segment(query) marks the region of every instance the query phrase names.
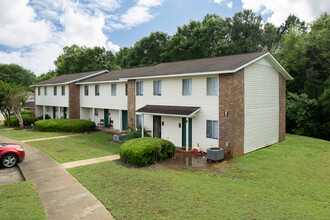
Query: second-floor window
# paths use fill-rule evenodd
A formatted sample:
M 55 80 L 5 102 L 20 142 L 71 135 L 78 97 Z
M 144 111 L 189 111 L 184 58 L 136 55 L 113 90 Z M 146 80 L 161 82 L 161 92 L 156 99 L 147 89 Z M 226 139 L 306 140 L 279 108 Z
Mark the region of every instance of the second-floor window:
M 100 90 L 99 85 L 95 85 L 95 96 L 99 96 L 100 94 Z
M 42 88 L 38 87 L 38 96 L 40 96 L 40 95 L 41 91 L 40 93 L 41 89 Z
M 47 87 L 44 87 L 44 95 L 47 96 Z
M 111 96 L 116 96 L 117 90 L 117 85 L 115 84 L 111 84 Z
M 125 96 L 127 96 L 128 90 L 128 84 L 126 82 L 125 87 Z
M 62 96 L 65 96 L 65 86 L 62 86 L 61 89 Z
M 210 96 L 217 96 L 218 94 L 218 84 L 219 80 L 218 77 L 209 77 L 209 79 L 208 77 L 206 81 L 207 91 L 207 95 Z
M 54 86 L 54 96 L 58 95 L 57 94 L 57 86 Z
M 192 95 L 192 79 L 183 79 L 182 82 L 182 95 L 184 96 L 188 96 Z
M 143 96 L 143 81 L 138 81 L 140 82 L 136 82 L 136 95 L 139 96 Z
M 89 95 L 89 86 L 87 85 L 85 86 L 84 87 L 84 95 L 87 96 Z
M 160 96 L 161 96 L 161 80 L 155 80 L 157 81 L 153 81 L 153 95 Z

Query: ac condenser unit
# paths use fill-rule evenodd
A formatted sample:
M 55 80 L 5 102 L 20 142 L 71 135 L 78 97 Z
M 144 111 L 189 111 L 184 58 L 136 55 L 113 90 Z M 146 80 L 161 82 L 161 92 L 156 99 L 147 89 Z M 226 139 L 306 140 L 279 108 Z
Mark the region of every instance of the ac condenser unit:
M 224 159 L 224 152 L 223 148 L 208 148 L 207 151 L 207 160 L 209 160 L 215 162 L 220 161 Z

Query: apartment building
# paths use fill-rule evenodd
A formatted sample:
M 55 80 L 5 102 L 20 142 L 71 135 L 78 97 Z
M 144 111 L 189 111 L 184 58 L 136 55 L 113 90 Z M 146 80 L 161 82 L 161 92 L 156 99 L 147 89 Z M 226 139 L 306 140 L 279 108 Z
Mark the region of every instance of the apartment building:
M 78 118 L 95 121 L 95 123 L 121 130 L 140 126 L 149 131 L 151 136 L 158 137 L 172 141 L 177 147 L 191 148 L 198 145 L 204 151 L 211 147 L 220 147 L 231 151 L 234 156 L 239 156 L 263 147 L 285 140 L 285 83 L 292 78 L 271 54 L 267 52 L 252 53 L 159 64 L 154 66 L 110 71 L 99 71 L 66 75 L 35 84 L 36 93 L 36 116 L 48 114 L 53 118 Z

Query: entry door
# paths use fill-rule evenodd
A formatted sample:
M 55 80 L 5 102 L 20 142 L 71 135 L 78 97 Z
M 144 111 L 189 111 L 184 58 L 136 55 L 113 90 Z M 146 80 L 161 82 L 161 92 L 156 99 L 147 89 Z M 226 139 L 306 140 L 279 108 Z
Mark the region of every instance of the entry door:
M 124 110 L 122 112 L 122 130 L 127 130 L 127 122 L 128 124 L 127 117 L 127 112 L 128 111 Z
M 53 119 L 56 119 L 56 107 L 53 107 Z
M 153 137 L 156 137 L 161 138 L 161 116 L 153 116 Z
M 109 127 L 109 110 L 108 109 L 104 109 L 104 123 L 105 127 Z
M 67 108 L 65 106 L 63 112 L 64 110 L 64 119 L 67 119 Z
M 182 147 L 186 147 L 186 142 L 187 144 L 186 138 L 187 140 L 186 131 L 187 133 L 186 121 L 187 119 L 186 118 L 182 118 Z M 188 148 L 191 149 L 192 147 L 192 120 L 190 117 L 188 120 Z

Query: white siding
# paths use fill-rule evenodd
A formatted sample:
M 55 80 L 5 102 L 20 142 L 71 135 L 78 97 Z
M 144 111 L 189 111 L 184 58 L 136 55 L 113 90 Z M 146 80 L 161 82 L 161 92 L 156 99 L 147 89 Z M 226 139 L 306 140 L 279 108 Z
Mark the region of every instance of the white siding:
M 164 122 L 164 126 L 162 126 L 161 135 L 162 139 L 169 140 L 176 146 L 181 146 L 182 133 L 182 129 L 180 128 L 179 127 L 179 123 L 182 123 L 182 119 L 177 117 L 168 117 L 162 116 L 161 119 L 162 122 Z
M 117 85 L 117 95 L 115 96 L 111 96 L 111 83 L 107 84 L 98 84 L 100 87 L 100 94 L 99 96 L 95 96 L 95 84 L 91 84 L 87 86 L 89 86 L 89 95 L 85 97 L 84 90 L 84 86 L 86 85 L 80 85 L 80 106 L 86 108 L 90 108 L 111 109 L 117 109 L 126 110 L 127 108 L 127 97 L 125 94 L 125 83 L 116 83 Z
M 111 116 L 111 120 L 113 120 L 113 129 L 120 129 L 119 116 L 119 110 L 109 110 L 110 116 Z M 90 120 L 92 121 L 93 119 L 93 109 L 91 108 L 81 108 L 80 113 L 81 114 L 80 117 L 81 119 Z M 104 109 L 98 109 L 99 116 L 95 116 L 95 122 L 97 126 L 100 121 L 100 119 L 104 119 Z M 110 124 L 110 121 L 109 122 Z
M 211 75 L 209 76 L 181 77 L 151 79 L 143 80 L 143 96 L 136 96 L 136 110 L 146 105 L 164 105 L 187 106 L 194 106 L 201 107 L 201 109 L 192 120 L 192 147 L 199 145 L 204 152 L 208 148 L 218 146 L 218 140 L 214 139 L 206 138 L 206 120 L 218 120 L 218 96 L 206 96 L 206 77 L 217 77 L 217 75 Z M 181 146 L 181 128 L 179 132 L 173 132 L 169 130 L 172 128 L 178 127 L 177 123 L 182 119 L 180 118 L 174 118 L 170 120 L 166 117 L 162 117 L 162 121 L 164 119 L 170 123 L 165 123 L 165 127 L 167 124 L 174 123 L 173 125 L 168 125 L 171 127 L 166 128 L 162 127 L 162 137 L 165 139 L 169 139 L 178 146 Z M 186 78 L 192 78 L 192 96 L 182 96 L 182 79 Z M 153 80 L 161 80 L 162 94 L 161 96 L 153 96 Z M 153 127 L 152 115 L 145 115 L 145 128 L 152 131 Z
M 36 89 L 36 105 L 54 106 L 67 107 L 69 106 L 69 89 L 68 85 L 65 85 L 65 94 L 66 95 L 62 96 L 61 85 L 60 85 L 58 86 L 57 87 L 57 94 L 58 95 L 54 96 L 54 86 L 47 86 L 47 94 L 45 97 L 44 92 L 44 88 L 46 87 L 41 87 L 40 97 L 38 94 L 38 89 Z
M 279 134 L 279 73 L 270 65 L 266 59 L 263 59 L 245 68 L 244 75 L 244 88 L 245 92 L 244 96 L 245 102 L 244 106 L 245 110 L 244 133 L 244 154 L 278 142 Z

